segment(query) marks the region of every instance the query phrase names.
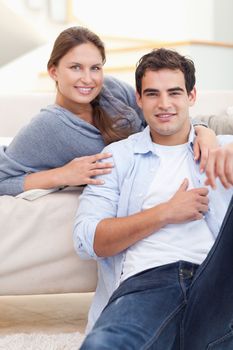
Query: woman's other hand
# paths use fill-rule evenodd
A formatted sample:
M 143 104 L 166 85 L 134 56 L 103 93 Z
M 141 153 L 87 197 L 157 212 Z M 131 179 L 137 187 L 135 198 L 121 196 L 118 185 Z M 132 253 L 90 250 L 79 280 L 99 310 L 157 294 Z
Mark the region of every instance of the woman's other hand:
M 196 137 L 194 141 L 194 148 L 193 146 L 194 154 L 194 158 L 196 161 L 200 161 L 199 168 L 200 166 L 200 170 L 202 173 L 205 169 L 207 164 L 209 153 L 209 151 L 218 147 L 218 143 L 216 135 L 213 130 L 210 129 L 200 125 L 199 126 L 195 126 Z

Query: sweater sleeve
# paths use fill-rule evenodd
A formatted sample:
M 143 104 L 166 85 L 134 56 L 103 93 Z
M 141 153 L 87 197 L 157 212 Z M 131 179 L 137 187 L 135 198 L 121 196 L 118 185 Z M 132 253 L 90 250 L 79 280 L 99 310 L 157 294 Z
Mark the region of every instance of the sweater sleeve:
M 12 141 L 8 147 L 4 146 L 0 147 L 0 195 L 12 195 L 14 196 L 24 191 L 24 179 L 27 174 L 50 169 L 56 167 L 61 166 L 62 158 L 60 150 L 62 146 L 58 144 L 52 133 L 52 124 L 46 116 L 45 118 L 40 114 L 32 119 L 28 125 L 22 128 Z
M 26 173 L 26 168 L 22 166 L 13 159 L 7 156 L 6 152 L 7 148 L 5 146 L 1 146 L 0 149 L 0 195 L 16 195 L 24 191 L 23 190 L 24 177 L 27 172 Z
M 135 90 L 132 86 L 127 83 L 117 79 L 114 77 L 110 76 L 106 76 L 104 81 L 104 85 L 110 92 L 114 97 L 135 111 L 137 116 L 140 119 L 143 126 L 144 127 L 147 125 L 144 118 L 142 111 L 137 104 L 136 99 Z

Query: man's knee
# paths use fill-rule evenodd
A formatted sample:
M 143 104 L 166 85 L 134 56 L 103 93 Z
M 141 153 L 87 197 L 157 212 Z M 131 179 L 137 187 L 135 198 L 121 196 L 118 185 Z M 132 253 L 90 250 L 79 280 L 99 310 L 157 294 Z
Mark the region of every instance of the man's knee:
M 80 349 L 81 350 L 93 350 L 91 349 L 100 350 L 108 350 L 112 349 L 111 345 L 113 341 L 112 336 L 111 334 L 103 329 L 97 329 L 99 330 L 94 330 L 89 334 L 88 335 L 84 341 Z

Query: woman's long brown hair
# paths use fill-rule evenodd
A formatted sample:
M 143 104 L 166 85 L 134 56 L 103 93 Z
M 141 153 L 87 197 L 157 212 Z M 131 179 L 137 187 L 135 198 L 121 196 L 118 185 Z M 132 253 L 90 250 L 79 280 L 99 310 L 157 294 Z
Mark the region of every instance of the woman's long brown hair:
M 72 48 L 82 44 L 90 42 L 97 47 L 102 57 L 103 63 L 104 64 L 106 60 L 105 49 L 104 45 L 102 41 L 96 34 L 92 32 L 88 29 L 83 27 L 72 27 L 62 31 L 55 41 L 47 66 L 48 69 L 59 64 L 60 59 Z M 130 123 L 126 118 L 121 116 L 113 118 L 109 116 L 107 112 L 100 106 L 99 101 L 99 97 L 97 97 L 92 103 L 94 119 L 94 124 L 100 131 L 104 141 L 106 145 L 114 141 L 117 141 L 125 138 L 131 134 L 131 127 Z M 124 127 L 120 126 L 120 120 L 126 120 Z

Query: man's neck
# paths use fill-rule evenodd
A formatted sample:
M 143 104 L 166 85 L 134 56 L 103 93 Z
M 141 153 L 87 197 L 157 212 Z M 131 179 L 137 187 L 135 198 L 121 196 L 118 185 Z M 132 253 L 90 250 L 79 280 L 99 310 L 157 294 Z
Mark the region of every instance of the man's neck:
M 150 132 L 152 140 L 154 143 L 166 146 L 172 146 L 184 144 L 188 142 L 190 132 L 191 128 L 191 124 L 189 123 L 180 130 L 176 132 L 173 134 L 163 135 L 150 129 Z

